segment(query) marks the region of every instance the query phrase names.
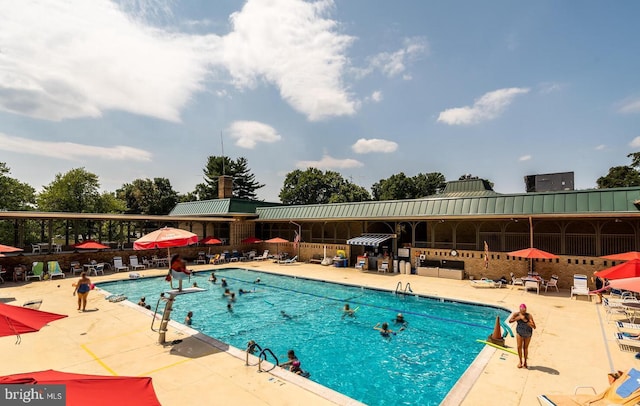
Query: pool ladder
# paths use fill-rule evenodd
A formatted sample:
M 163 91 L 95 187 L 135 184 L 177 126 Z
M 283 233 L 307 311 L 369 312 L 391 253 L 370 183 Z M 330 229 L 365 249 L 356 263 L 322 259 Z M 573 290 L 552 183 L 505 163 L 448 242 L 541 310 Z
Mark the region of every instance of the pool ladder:
M 249 355 L 253 353 L 256 348 L 260 351 L 258 355 L 258 372 L 268 372 L 272 370 L 279 365 L 279 361 L 275 354 L 268 348 L 263 348 L 253 340 L 248 343 L 246 353 L 245 366 L 253 366 L 256 364 L 249 364 Z M 267 360 L 267 354 L 272 356 L 275 361 L 273 367 L 267 370 L 262 370 L 262 362 Z
M 399 281 L 396 287 L 395 292 L 396 295 L 401 294 L 406 295 L 409 293 L 413 293 L 412 288 L 411 290 L 410 282 L 407 282 L 403 290 L 402 283 L 401 281 L 400 281 Z
M 152 320 L 151 326 L 151 330 L 159 333 L 159 344 L 165 344 L 166 335 L 168 323 L 169 323 L 173 305 L 175 299 L 175 295 L 169 295 L 169 297 L 164 296 L 164 294 L 161 294 L 157 302 Z M 158 309 L 163 302 L 165 303 L 164 308 L 162 311 L 162 316 L 160 319 L 160 324 L 158 328 L 154 328 L 158 313 Z

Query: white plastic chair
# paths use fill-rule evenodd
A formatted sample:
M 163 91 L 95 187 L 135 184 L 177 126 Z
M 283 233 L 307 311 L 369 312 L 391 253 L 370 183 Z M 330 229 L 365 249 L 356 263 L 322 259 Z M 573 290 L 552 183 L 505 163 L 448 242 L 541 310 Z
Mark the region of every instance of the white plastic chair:
M 571 299 L 575 295 L 584 295 L 589 296 L 589 291 L 587 281 L 587 276 L 582 274 L 574 274 L 574 280 L 573 285 L 571 288 Z
M 129 269 L 129 267 L 123 264 L 123 262 L 122 257 L 114 257 L 113 260 L 113 268 L 115 272 L 120 272 L 118 271 L 123 270 L 128 271 Z
M 133 270 L 142 269 L 146 269 L 145 265 L 139 264 L 138 257 L 136 256 L 131 256 L 129 257 L 130 263 L 130 268 Z
M 545 283 L 545 292 L 546 294 L 547 290 L 549 287 L 556 288 L 556 291 L 559 292 L 559 289 L 557 285 L 558 281 L 558 276 L 556 275 L 552 275 L 551 279 Z
M 532 290 L 536 290 L 537 294 L 539 294 L 539 288 L 540 290 L 539 284 L 537 281 L 529 280 L 525 280 L 524 283 L 524 287 L 525 291 Z
M 510 272 L 511 279 L 512 281 L 512 285 L 519 285 L 524 286 L 524 282 L 523 282 L 522 278 L 516 278 L 513 272 Z

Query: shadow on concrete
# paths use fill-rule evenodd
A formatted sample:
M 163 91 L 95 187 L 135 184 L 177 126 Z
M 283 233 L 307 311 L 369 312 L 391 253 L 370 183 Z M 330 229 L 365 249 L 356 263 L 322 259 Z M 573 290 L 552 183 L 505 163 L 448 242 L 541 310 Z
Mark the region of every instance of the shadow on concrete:
M 175 340 L 170 351 L 170 354 L 190 358 L 198 358 L 209 355 L 225 352 L 229 345 L 222 345 L 227 347 L 225 348 L 219 348 L 194 337 L 188 337 L 181 340 Z
M 546 373 L 552 375 L 557 375 L 561 374 L 555 369 L 547 367 L 541 366 L 529 366 L 528 369 L 534 371 L 538 371 Z
M 3 303 L 9 303 L 17 300 L 16 299 L 15 297 L 9 297 L 7 298 L 0 298 L 0 302 Z

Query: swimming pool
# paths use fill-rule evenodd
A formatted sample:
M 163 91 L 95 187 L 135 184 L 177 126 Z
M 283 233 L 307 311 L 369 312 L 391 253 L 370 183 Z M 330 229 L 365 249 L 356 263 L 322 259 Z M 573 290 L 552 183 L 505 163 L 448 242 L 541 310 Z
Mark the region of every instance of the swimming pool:
M 509 313 L 498 308 L 413 296 L 397 296 L 387 292 L 239 269 L 216 270 L 218 281 L 215 285 L 207 281 L 210 273 L 202 272 L 190 279 L 208 291 L 179 296 L 175 302 L 172 318 L 181 323 L 189 310 L 194 312 L 192 328 L 241 349 L 246 348 L 247 341 L 254 340 L 264 348 L 268 346 L 278 357 L 280 362 L 286 361 L 287 350 L 293 348 L 302 363 L 302 369 L 311 373 L 310 379 L 367 404 L 409 404 L 438 405 L 483 347 L 474 340 L 486 338 L 492 331 L 496 315 L 506 317 Z M 162 277 L 104 283 L 99 286 L 112 293 L 125 294 L 134 303 L 143 295 L 154 308 L 159 293 L 169 287 Z M 388 322 L 392 330 L 400 330 L 391 320 L 401 311 L 408 322 L 408 327 L 387 339 L 371 328 L 378 322 Z M 231 314 L 227 309 L 227 299 L 222 296 L 220 278 L 225 278 L 237 297 Z M 341 317 L 344 302 L 358 309 L 354 317 Z M 237 295 L 238 289 L 249 290 L 257 289 L 255 293 Z M 253 283 L 258 276 L 262 283 Z

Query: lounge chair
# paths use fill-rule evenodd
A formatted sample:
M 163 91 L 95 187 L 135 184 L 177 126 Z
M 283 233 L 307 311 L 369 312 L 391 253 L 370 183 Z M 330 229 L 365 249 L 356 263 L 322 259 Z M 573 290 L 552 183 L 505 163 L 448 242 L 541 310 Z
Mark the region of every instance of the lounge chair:
M 512 285 L 519 285 L 524 286 L 524 283 L 522 278 L 516 278 L 513 272 L 510 272 L 510 276 L 512 281 Z
M 32 248 L 32 253 L 41 253 L 41 249 L 39 244 L 31 244 Z
M 360 270 L 364 270 L 364 269 L 366 265 L 366 261 L 364 260 L 359 260 L 355 266 L 355 268 Z
M 575 389 L 574 395 L 542 395 L 538 396 L 539 404 L 543 406 L 578 405 L 636 405 L 640 400 L 640 371 L 633 368 L 623 374 L 613 382 L 610 387 L 600 394 L 596 394 L 595 389 L 591 387 L 580 386 Z M 578 390 L 590 388 L 595 395 L 581 395 L 577 394 Z
M 81 273 L 83 272 L 83 268 L 78 261 L 72 261 L 70 264 L 70 274 L 71 272 L 72 276 L 75 276 L 76 273 Z
M 544 285 L 546 294 L 547 290 L 549 287 L 556 288 L 556 291 L 559 292 L 559 289 L 557 284 L 558 282 L 558 276 L 556 275 L 552 275 L 551 279 L 547 281 Z
M 129 257 L 130 263 L 130 268 L 133 270 L 142 269 L 146 269 L 145 265 L 140 264 L 137 256 L 131 256 Z
M 640 332 L 640 324 L 616 321 L 615 323 L 618 330 L 633 330 L 639 332 Z
M 640 340 L 636 338 L 626 336 L 622 333 L 619 332 L 614 334 L 619 347 L 623 351 L 636 353 L 640 352 Z
M 297 256 L 295 256 L 292 258 L 278 261 L 279 264 L 293 264 L 297 262 Z
M 383 261 L 377 271 L 380 272 L 387 273 L 389 270 L 389 262 L 385 262 L 387 261 L 384 262 Z
M 198 257 L 194 260 L 194 264 L 206 264 L 206 259 L 205 252 L 198 252 Z
M 471 286 L 475 288 L 501 288 L 502 286 L 502 282 L 498 281 L 497 282 L 486 278 L 483 278 L 479 280 L 474 280 L 470 281 Z
M 98 273 L 102 273 L 100 274 L 104 275 L 104 268 L 105 264 L 103 263 L 98 263 L 91 267 L 90 267 L 88 272 L 86 273 L 90 276 L 92 272 L 95 276 L 98 276 Z
M 33 279 L 31 278 L 36 278 L 40 280 L 42 280 L 44 272 L 44 262 L 33 262 L 31 272 L 26 274 L 26 280 Z
M 214 264 L 219 264 L 228 262 L 227 261 L 227 253 L 223 253 L 219 255 L 215 261 Z
M 257 260 L 261 260 L 259 261 L 266 260 L 267 260 L 269 255 L 269 250 L 265 250 L 261 256 L 258 256 L 253 259 Z
M 525 291 L 532 290 L 536 290 L 537 294 L 539 294 L 539 291 L 540 287 L 538 281 L 532 280 L 525 280 L 524 283 L 524 287 Z
M 60 276 L 63 278 L 67 277 L 66 276 L 60 267 L 58 261 L 49 261 L 47 265 L 48 269 L 49 275 L 50 280 L 54 278 L 56 276 Z
M 575 295 L 584 295 L 590 298 L 589 291 L 587 283 L 587 276 L 580 274 L 574 274 L 574 280 L 573 285 L 571 288 L 571 299 Z
M 230 263 L 231 262 L 239 262 L 240 260 L 241 255 L 240 254 L 237 250 L 233 250 L 230 256 L 228 258 Z
M 220 257 L 220 254 L 216 254 L 210 258 L 209 263 L 210 264 L 216 264 Z
M 123 262 L 122 257 L 114 257 L 113 260 L 113 268 L 115 272 L 118 272 L 122 270 L 124 271 L 128 271 L 129 269 L 129 267 L 123 264 Z

